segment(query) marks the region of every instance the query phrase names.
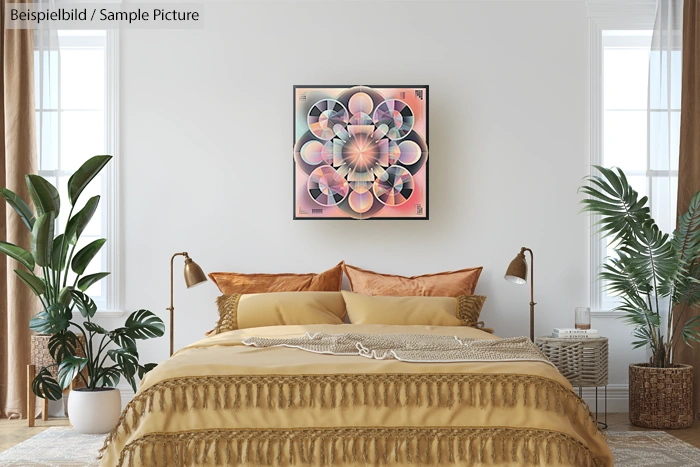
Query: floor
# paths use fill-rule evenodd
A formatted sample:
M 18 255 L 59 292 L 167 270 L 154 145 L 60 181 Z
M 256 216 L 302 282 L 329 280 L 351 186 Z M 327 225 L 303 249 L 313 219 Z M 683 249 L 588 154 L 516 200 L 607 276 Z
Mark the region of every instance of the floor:
M 615 414 L 608 414 L 608 429 L 615 431 L 659 431 L 657 430 L 643 428 L 632 425 L 629 421 L 627 413 L 619 413 Z M 700 421 L 696 421 L 691 428 L 674 430 L 663 430 L 668 433 L 700 449 Z M 0 431 L 0 446 L 2 435 L 2 431 Z
M 35 421 L 37 426 L 28 429 L 26 420 L 14 420 L 0 419 L 0 452 L 5 450 L 39 433 L 45 429 L 52 426 L 68 426 L 67 419 L 56 418 L 45 422 L 39 420 Z M 627 413 L 621 413 L 617 414 L 608 414 L 608 422 L 610 430 L 619 431 L 643 431 L 647 429 L 634 426 L 630 424 Z M 700 449 L 700 422 L 696 422 L 692 428 L 680 430 L 668 430 L 667 432 L 681 439 Z
M 36 420 L 36 426 L 31 428 L 27 427 L 27 419 L 20 420 L 16 419 L 11 420 L 5 419 L 0 419 L 0 452 L 1 452 L 31 437 L 52 426 L 67 426 L 68 422 L 67 418 L 53 418 L 43 422 L 40 418 Z

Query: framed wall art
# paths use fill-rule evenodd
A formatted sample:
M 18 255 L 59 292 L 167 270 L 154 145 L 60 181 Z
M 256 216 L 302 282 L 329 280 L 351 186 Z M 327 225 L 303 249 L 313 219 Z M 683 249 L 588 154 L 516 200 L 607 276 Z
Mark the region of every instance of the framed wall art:
M 294 219 L 428 219 L 428 86 L 334 86 L 294 86 L 294 138 L 293 153 Z

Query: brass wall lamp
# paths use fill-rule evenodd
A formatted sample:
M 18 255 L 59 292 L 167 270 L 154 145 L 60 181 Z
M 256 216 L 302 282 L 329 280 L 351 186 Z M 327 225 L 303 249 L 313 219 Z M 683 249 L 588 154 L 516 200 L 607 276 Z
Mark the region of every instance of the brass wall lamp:
M 518 284 L 524 284 L 527 282 L 528 272 L 528 264 L 525 256 L 525 252 L 528 251 L 531 257 L 530 266 L 530 338 L 534 343 L 534 313 L 536 304 L 534 301 L 534 256 L 532 250 L 523 246 L 519 253 L 510 263 L 504 277 L 508 281 Z
M 174 352 L 174 316 L 173 293 L 173 275 L 174 259 L 178 256 L 185 256 L 184 275 L 185 282 L 188 289 L 207 281 L 207 278 L 200 266 L 195 263 L 189 256 L 187 252 L 180 252 L 173 255 L 170 261 L 170 307 L 166 308 L 170 313 L 170 356 L 172 356 Z

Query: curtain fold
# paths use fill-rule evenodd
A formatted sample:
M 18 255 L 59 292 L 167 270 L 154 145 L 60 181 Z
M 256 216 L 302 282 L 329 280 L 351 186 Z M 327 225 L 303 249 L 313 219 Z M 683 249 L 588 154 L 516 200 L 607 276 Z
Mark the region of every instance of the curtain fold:
M 5 5 L 8 0 L 0 0 L 0 60 L 2 67 L 0 78 L 0 125 L 4 131 L 0 134 L 0 186 L 8 188 L 29 201 L 29 196 L 24 180 L 24 174 L 37 172 L 33 66 L 34 55 L 32 30 L 14 30 L 5 28 Z M 29 320 L 40 308 L 40 303 L 12 271 L 19 266 L 13 260 L 7 260 L 3 254 L 0 258 L 0 416 L 26 416 L 26 366 L 30 361 L 30 339 Z M 16 214 L 3 200 L 0 204 L 0 240 L 16 244 L 29 249 L 30 233 Z
M 679 174 L 679 181 L 677 207 L 678 215 L 684 214 L 687 210 L 690 200 L 695 193 L 700 190 L 700 7 L 698 0 L 685 0 L 683 15 L 683 41 L 684 45 L 682 57 L 682 85 L 680 131 Z M 676 354 L 676 362 L 694 365 L 694 410 L 696 419 L 700 419 L 700 346 L 696 343 L 694 347 L 680 345 Z M 686 312 L 683 317 L 684 321 L 700 314 L 700 309 L 696 308 Z

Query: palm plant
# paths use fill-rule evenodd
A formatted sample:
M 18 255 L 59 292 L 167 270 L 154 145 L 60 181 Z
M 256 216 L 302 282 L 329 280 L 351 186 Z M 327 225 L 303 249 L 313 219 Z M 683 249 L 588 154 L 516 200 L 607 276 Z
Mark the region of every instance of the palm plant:
M 682 322 L 686 310 L 700 304 L 700 191 L 693 197 L 685 214 L 679 217 L 678 227 L 671 235 L 661 232 L 650 214 L 646 196 L 641 198 L 628 182 L 624 173 L 620 168 L 611 169 L 595 166 L 602 176 L 594 175 L 586 178 L 590 184 L 578 190 L 590 196 L 582 201 L 583 211 L 600 216 L 598 232 L 611 239 L 616 256 L 607 258 L 598 277 L 605 282 L 607 290 L 620 298 L 621 303 L 613 310 L 625 312 L 625 321 L 634 326 L 633 336 L 637 339 L 632 344 L 634 348 L 649 347 L 652 354 L 649 365 L 656 367 L 673 367 L 674 349 L 682 342 L 688 345 L 700 341 L 700 316 Z M 661 312 L 668 310 L 664 321 Z
M 54 400 L 61 398 L 62 392 L 76 376 L 80 375 L 88 389 L 117 386 L 122 374 L 136 391 L 135 376 L 139 377 L 156 365 L 139 365 L 135 340 L 162 336 L 164 332 L 163 322 L 149 310 L 139 310 L 131 314 L 124 326 L 109 332 L 92 321 L 97 309 L 96 303 L 84 292 L 92 285 L 110 274 L 106 272 L 83 275 L 107 239 L 98 239 L 75 251 L 80 238 L 99 205 L 100 196 L 92 196 L 77 213 L 73 214 L 81 194 L 112 158 L 107 155 L 91 157 L 70 178 L 67 185 L 70 210 L 65 228 L 61 234 L 54 236 L 61 205 L 59 193 L 51 183 L 39 175 L 27 175 L 25 179 L 36 213 L 29 206 L 26 201 L 7 188 L 0 188 L 0 194 L 19 216 L 31 233 L 31 251 L 10 243 L 0 241 L 0 252 L 15 260 L 23 267 L 14 271 L 39 299 L 43 308 L 30 320 L 30 328 L 36 332 L 51 335 L 47 348 L 56 363 L 39 369 L 32 386 L 35 394 Z M 76 308 L 87 321 L 80 325 L 72 319 Z M 52 377 L 49 368 L 58 366 L 58 381 Z M 78 339 L 74 330 L 80 331 L 84 339 Z M 75 277 L 68 278 L 71 269 Z M 96 346 L 97 336 L 103 336 Z M 108 348 L 110 344 L 116 344 L 116 348 Z M 76 355 L 79 347 L 82 355 Z

